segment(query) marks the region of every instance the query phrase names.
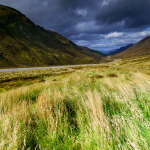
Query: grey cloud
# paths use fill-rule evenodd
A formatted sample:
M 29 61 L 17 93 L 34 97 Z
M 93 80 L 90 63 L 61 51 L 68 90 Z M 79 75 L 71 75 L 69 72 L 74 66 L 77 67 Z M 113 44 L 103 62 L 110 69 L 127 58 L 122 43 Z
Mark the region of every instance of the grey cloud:
M 136 1 L 138 0 L 93 0 L 55 0 L 24 0 L 20 1 L 16 0 L 10 1 L 12 0 L 1 0 L 1 3 L 7 5 L 11 6 L 19 10 L 37 24 L 43 26 L 44 28 L 53 30 L 60 33 L 67 37 L 68 37 L 74 34 L 89 33 L 95 34 L 100 33 L 108 33 L 114 31 L 128 30 L 131 28 L 136 28 L 137 30 L 150 25 L 150 21 L 149 17 L 150 15 L 150 11 L 149 7 L 150 5 L 150 1 L 148 0 Z M 80 24 L 86 24 L 88 25 L 92 21 L 96 24 L 92 26 L 85 30 L 76 27 Z
M 23 13 L 28 17 L 34 22 L 37 24 L 42 26 L 47 29 L 51 29 L 56 31 L 66 36 L 68 36 L 68 29 L 69 29 L 71 34 L 72 30 L 74 32 L 79 32 L 75 28 L 76 25 L 81 22 L 87 22 L 91 20 L 92 19 L 94 21 L 96 8 L 98 7 L 97 4 L 101 2 L 98 0 L 93 1 L 89 0 L 42 0 L 44 1 L 38 0 L 32 0 L 34 1 L 28 0 L 21 0 L 23 1 L 14 0 L 11 3 L 11 0 L 5 1 L 7 0 L 2 0 L 2 2 L 0 3 L 7 5 L 7 6 L 11 6 L 17 9 Z M 82 12 L 86 12 L 87 13 L 82 14 Z
M 150 5 L 150 1 L 148 0 L 113 0 L 108 2 L 108 5 L 105 5 L 102 9 L 96 16 L 95 18 L 97 22 L 97 24 L 112 24 L 118 22 L 124 21 L 124 25 L 121 27 L 126 28 L 139 28 L 147 26 L 145 25 L 150 25 L 150 19 L 147 18 L 150 16 L 150 8 L 149 10 Z

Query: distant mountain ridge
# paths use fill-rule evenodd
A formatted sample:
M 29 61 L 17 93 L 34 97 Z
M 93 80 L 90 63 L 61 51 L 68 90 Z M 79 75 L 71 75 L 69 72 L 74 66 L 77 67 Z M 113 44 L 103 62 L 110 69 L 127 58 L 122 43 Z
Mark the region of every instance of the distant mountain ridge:
M 67 39 L 61 35 L 53 31 L 47 30 L 35 24 L 29 19 L 24 15 L 18 11 L 12 8 L 0 5 L 0 68 L 19 67 L 28 67 L 39 66 L 60 65 L 75 64 L 94 63 L 98 63 L 103 56 L 84 50 L 80 48 L 71 41 Z
M 104 54 L 104 53 L 97 50 L 94 50 L 87 47 L 82 46 L 78 46 L 82 49 L 93 53 L 98 54 L 102 56 L 107 56 L 107 54 Z
M 135 57 L 148 54 L 150 53 L 150 36 L 148 36 L 146 37 L 135 44 L 131 47 L 124 51 L 118 54 L 114 55 L 114 57 L 125 57 L 123 58 L 131 57 Z
M 130 47 L 131 47 L 135 44 L 129 44 L 126 46 L 118 48 L 120 49 L 112 50 L 108 51 L 108 55 L 114 55 L 120 53 L 124 51 Z

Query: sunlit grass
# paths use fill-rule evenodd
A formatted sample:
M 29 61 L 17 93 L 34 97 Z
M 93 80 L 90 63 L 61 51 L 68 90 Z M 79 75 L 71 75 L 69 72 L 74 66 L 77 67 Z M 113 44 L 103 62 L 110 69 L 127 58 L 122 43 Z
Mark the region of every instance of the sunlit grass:
M 54 78 L 58 81 L 53 81 L 51 77 L 46 77 L 48 81 L 41 83 L 36 83 L 32 85 L 10 90 L 0 94 L 0 149 L 59 149 L 86 149 L 119 149 L 150 149 L 150 80 L 150 76 L 144 73 L 113 69 L 97 67 L 98 68 L 86 68 L 75 72 L 66 76 L 60 76 Z M 117 77 L 108 77 L 108 74 L 112 74 L 112 73 L 117 75 Z M 95 78 L 94 75 L 99 75 L 104 76 L 101 78 Z

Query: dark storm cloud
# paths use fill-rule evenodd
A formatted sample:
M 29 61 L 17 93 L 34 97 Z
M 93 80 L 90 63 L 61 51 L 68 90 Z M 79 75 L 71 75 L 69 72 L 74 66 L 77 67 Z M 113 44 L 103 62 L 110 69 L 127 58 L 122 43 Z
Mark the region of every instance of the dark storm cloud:
M 98 45 L 103 47 L 108 42 L 109 43 L 110 38 L 116 38 L 116 36 L 120 36 L 121 39 L 124 40 L 123 35 L 132 33 L 133 34 L 137 32 L 142 32 L 141 30 L 146 28 L 150 26 L 150 0 L 0 0 L 1 4 L 9 6 L 15 8 L 20 11 L 37 24 L 47 29 L 53 30 L 72 40 L 77 43 L 85 45 L 85 44 L 90 45 Z M 103 41 L 105 39 L 104 44 L 99 41 Z M 130 40 L 128 36 L 128 41 Z M 116 44 L 119 45 L 117 41 Z
M 10 0 L 1 0 L 1 4 L 5 4 L 6 5 L 11 6 L 19 10 L 37 24 L 41 25 L 42 26 L 47 29 L 51 29 L 56 31 L 66 36 L 69 36 L 73 34 L 78 34 L 84 28 L 85 24 L 91 21 L 93 21 L 93 25 L 95 24 L 94 20 L 95 16 L 95 13 L 98 9 L 102 1 L 103 0 L 94 0 L 96 1 L 88 0 L 38 0 L 20 0 L 22 1 L 17 0 L 13 0 L 13 2 Z M 91 27 L 89 31 L 89 29 L 82 31 L 85 32 L 91 32 Z M 93 28 L 93 32 L 95 31 L 94 26 L 90 26 Z
M 96 16 L 97 25 L 98 24 L 110 24 L 108 25 L 118 22 L 124 22 L 123 28 L 139 28 L 147 26 L 145 25 L 150 25 L 150 0 L 109 0 L 107 4 L 104 6 L 103 6 L 101 11 Z
M 38 0 L 12 0 L 14 1 L 8 0 L 1 0 L 1 3 L 7 5 L 14 7 L 18 9 L 33 21 L 37 24 L 41 25 L 47 29 L 51 29 L 63 34 L 63 35 L 68 36 L 74 34 L 78 34 L 82 32 L 85 33 L 107 33 L 113 31 L 120 31 L 121 29 L 140 28 L 144 27 L 150 24 L 150 8 L 149 10 L 150 4 L 150 0 L 93 0 Z

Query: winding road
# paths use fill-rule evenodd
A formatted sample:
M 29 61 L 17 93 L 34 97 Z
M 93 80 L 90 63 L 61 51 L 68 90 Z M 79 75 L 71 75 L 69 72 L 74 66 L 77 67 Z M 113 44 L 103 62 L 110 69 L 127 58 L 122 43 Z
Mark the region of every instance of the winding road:
M 17 71 L 30 70 L 37 70 L 42 69 L 55 68 L 61 68 L 70 67 L 83 66 L 87 66 L 100 65 L 113 63 L 119 61 L 117 60 L 107 63 L 95 64 L 90 64 L 76 65 L 72 65 L 62 66 L 58 66 L 44 67 L 40 67 L 26 68 L 21 68 L 7 69 L 0 69 L 0 73 L 6 72 Z

